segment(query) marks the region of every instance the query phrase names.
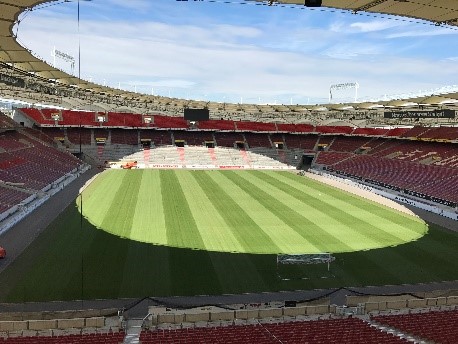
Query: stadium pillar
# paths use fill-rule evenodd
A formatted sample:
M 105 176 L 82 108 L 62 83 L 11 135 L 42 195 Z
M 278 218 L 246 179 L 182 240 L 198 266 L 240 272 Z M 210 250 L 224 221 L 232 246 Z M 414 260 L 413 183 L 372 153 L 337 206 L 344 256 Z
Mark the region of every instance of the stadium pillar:
M 84 250 L 82 246 L 81 251 L 81 309 L 85 308 L 84 307 Z M 83 230 L 83 197 L 81 192 L 79 193 L 80 201 L 80 235 L 82 236 L 84 235 Z

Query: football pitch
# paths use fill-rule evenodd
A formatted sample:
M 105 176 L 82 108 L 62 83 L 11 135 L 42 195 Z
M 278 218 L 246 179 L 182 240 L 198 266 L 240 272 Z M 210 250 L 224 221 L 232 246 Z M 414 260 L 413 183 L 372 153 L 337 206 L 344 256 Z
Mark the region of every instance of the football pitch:
M 426 225 L 423 221 L 288 172 L 244 171 L 121 170 L 103 173 L 36 238 L 24 252 L 0 274 L 0 302 L 13 302 L 133 298 L 163 296 L 236 294 L 378 285 L 390 285 L 458 280 L 458 233 L 447 231 L 434 224 Z M 307 252 L 331 252 L 335 258 L 327 271 L 326 264 L 287 266 L 278 266 L 277 253 Z M 283 234 L 276 237 L 275 230 Z M 381 247 L 369 249 L 370 245 Z M 80 214 L 81 204 L 84 216 Z
M 262 254 L 300 254 L 349 252 L 398 245 L 418 239 L 426 233 L 428 226 L 420 219 L 289 172 L 261 171 L 242 171 L 138 170 L 107 170 L 83 191 L 82 212 L 86 219 L 96 227 L 115 235 L 137 241 L 174 247 L 198 249 L 209 251 Z

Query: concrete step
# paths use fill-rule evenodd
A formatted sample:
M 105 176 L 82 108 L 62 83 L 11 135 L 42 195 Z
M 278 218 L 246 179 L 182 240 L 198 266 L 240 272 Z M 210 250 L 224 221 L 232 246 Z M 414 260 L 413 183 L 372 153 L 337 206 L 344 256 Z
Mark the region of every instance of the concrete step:
M 137 334 L 128 334 L 124 339 L 124 344 L 138 344 L 140 343 L 139 339 L 139 335 Z

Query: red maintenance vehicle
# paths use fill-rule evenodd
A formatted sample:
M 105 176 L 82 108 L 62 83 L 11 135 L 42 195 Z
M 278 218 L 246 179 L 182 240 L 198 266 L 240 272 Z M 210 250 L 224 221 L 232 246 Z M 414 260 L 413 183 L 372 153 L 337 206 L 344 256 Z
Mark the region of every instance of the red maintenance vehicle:
M 130 169 L 137 168 L 137 161 L 133 161 L 135 162 L 128 162 L 124 165 L 121 165 L 122 169 Z
M 2 247 L 0 245 L 0 259 L 2 259 L 6 257 L 6 250 Z

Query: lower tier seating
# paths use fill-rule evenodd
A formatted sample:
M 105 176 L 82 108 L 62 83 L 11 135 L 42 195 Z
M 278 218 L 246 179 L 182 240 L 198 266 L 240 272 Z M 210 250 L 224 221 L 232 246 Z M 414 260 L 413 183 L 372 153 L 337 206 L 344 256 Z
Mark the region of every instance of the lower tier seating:
M 57 181 L 80 166 L 82 162 L 69 153 L 61 151 L 46 145 L 40 140 L 35 139 L 32 135 L 27 136 L 26 133 L 30 134 L 30 131 L 9 131 L 2 134 L 0 138 L 1 147 L 0 152 L 0 185 L 1 189 L 0 206 L 0 214 L 29 197 L 34 192 L 30 190 L 40 190 L 44 188 L 48 185 Z M 24 192 L 20 191 L 24 188 Z
M 99 333 L 78 334 L 55 336 L 40 336 L 28 337 L 24 336 L 18 337 L 12 337 L 6 338 L 0 337 L 0 344 L 11 344 L 79 344 L 83 343 L 92 344 L 120 344 L 124 342 L 125 332 L 120 330 L 119 332 Z
M 174 343 L 229 344 L 233 343 L 262 344 L 274 344 L 278 343 L 293 344 L 305 343 L 312 344 L 338 344 L 384 344 L 407 343 L 407 340 L 382 331 L 357 318 L 350 318 L 346 319 L 340 319 L 290 322 L 270 324 L 237 325 L 214 327 L 202 327 L 179 329 L 143 331 L 140 336 L 141 344 Z
M 380 183 L 382 185 L 388 185 L 400 190 L 409 190 L 441 200 L 458 203 L 458 170 L 440 166 L 420 164 L 401 160 L 377 157 L 366 155 L 353 155 L 345 159 L 332 164 L 322 159 L 317 161 L 329 165 L 334 170 Z M 448 188 L 442 187 L 447 184 Z
M 448 311 L 433 311 L 425 313 L 420 313 L 393 315 L 377 316 L 372 318 L 373 321 L 401 330 L 401 331 L 414 336 L 423 338 L 434 343 L 449 344 L 455 344 L 458 340 L 458 310 L 450 310 Z

